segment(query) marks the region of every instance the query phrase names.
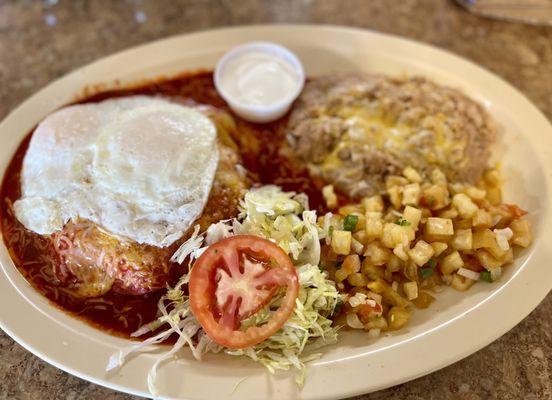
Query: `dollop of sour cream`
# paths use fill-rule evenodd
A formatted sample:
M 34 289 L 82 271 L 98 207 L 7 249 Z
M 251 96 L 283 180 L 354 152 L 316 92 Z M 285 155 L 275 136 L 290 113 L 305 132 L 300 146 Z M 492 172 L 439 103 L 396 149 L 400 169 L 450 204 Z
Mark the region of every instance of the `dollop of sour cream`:
M 269 53 L 257 51 L 243 53 L 228 61 L 221 78 L 221 83 L 227 94 L 241 103 L 252 105 L 268 106 L 280 103 L 286 100 L 296 91 L 298 85 L 296 71 L 286 60 Z

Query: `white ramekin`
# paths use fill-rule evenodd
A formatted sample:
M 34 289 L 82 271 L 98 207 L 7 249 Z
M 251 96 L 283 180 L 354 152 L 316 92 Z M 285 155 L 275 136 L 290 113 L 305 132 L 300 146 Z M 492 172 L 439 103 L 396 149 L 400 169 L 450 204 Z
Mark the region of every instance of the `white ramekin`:
M 299 96 L 303 88 L 305 80 L 305 73 L 302 64 L 296 55 L 286 48 L 280 45 L 269 42 L 251 42 L 236 47 L 226 53 L 218 62 L 215 70 L 214 79 L 215 87 L 219 93 L 235 113 L 242 118 L 251 122 L 264 123 L 273 121 L 284 115 L 290 108 L 295 99 Z M 225 72 L 225 68 L 229 61 L 247 52 L 263 52 L 282 59 L 292 67 L 295 73 L 296 81 L 296 87 L 286 98 L 276 103 L 269 105 L 261 105 L 249 104 L 236 99 L 226 91 L 222 82 L 222 77 Z

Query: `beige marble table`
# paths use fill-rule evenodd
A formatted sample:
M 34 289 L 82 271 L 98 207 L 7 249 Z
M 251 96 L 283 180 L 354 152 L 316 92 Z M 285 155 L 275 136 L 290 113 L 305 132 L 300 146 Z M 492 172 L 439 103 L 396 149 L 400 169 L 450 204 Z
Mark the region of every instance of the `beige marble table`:
M 408 37 L 447 49 L 474 61 L 495 72 L 525 93 L 548 117 L 552 119 L 552 28 L 534 27 L 484 19 L 471 15 L 448 0 L 237 0 L 192 0 L 186 1 L 164 0 L 77 1 L 69 0 L 25 1 L 0 1 L 0 119 L 35 91 L 71 70 L 103 56 L 134 45 L 170 35 L 228 25 L 275 22 L 326 23 L 362 27 Z M 497 341 L 473 355 L 447 368 L 405 384 L 357 398 L 365 400 L 382 399 L 552 399 L 552 294 L 521 323 Z M 76 399 L 129 400 L 135 397 L 115 392 L 78 379 L 47 364 L 26 351 L 0 331 L 0 399 Z

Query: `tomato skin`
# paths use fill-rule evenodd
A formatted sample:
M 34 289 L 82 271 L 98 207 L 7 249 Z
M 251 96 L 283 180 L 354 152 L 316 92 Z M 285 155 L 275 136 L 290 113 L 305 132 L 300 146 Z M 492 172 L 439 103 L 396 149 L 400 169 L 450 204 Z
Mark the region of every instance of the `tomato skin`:
M 210 246 L 194 264 L 190 277 L 189 292 L 192 311 L 205 331 L 212 340 L 223 346 L 234 349 L 244 348 L 261 342 L 277 332 L 289 318 L 295 307 L 295 302 L 299 292 L 299 281 L 295 267 L 285 252 L 275 244 L 266 239 L 251 235 L 237 235 L 223 240 Z M 231 274 L 240 274 L 239 268 L 240 254 L 269 259 L 277 266 L 267 269 L 265 274 L 258 277 L 259 281 L 269 286 L 275 286 L 270 291 L 270 296 L 254 310 L 248 313 L 250 315 L 257 311 L 268 303 L 278 287 L 286 286 L 286 292 L 280 306 L 266 324 L 249 328 L 242 332 L 229 315 L 236 316 L 239 304 L 236 300 L 227 306 L 227 314 L 223 314 L 217 321 L 216 316 L 221 305 L 217 305 L 215 293 L 217 288 L 216 276 L 218 270 L 224 264 Z

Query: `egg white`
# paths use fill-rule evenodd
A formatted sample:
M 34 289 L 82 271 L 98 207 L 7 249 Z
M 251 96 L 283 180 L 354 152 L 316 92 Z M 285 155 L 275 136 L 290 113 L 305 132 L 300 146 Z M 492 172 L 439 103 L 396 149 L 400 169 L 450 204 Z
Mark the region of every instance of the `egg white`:
M 192 108 L 146 96 L 133 96 L 96 103 L 69 106 L 51 114 L 40 123 L 34 132 L 24 159 L 21 179 L 22 197 L 14 205 L 16 216 L 25 227 L 40 234 L 50 234 L 63 228 L 64 224 L 71 219 L 84 218 L 92 221 L 114 235 L 161 247 L 168 246 L 181 237 L 201 214 L 210 192 L 218 162 L 215 125 L 206 117 Z

